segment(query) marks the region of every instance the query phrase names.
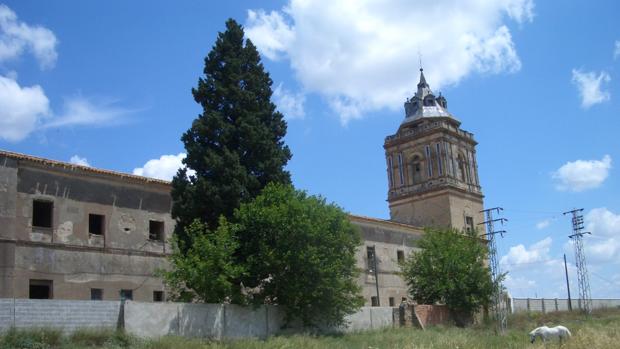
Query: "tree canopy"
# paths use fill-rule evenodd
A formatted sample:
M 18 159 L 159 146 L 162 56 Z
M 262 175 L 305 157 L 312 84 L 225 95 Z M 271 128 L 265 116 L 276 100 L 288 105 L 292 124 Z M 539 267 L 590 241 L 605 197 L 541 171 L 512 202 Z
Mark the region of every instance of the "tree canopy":
M 226 31 L 220 33 L 211 51 L 205 59 L 204 76 L 199 79 L 197 88 L 192 89 L 194 100 L 202 106 L 202 112 L 193 122 L 191 128 L 181 136 L 187 153 L 184 164 L 196 173 L 188 177 L 186 168 L 179 171 L 172 181 L 172 196 L 173 200 L 172 215 L 177 221 L 175 233 L 183 240 L 189 241 L 186 228 L 196 219 L 206 224 L 207 229 L 216 230 L 221 215 L 230 218 L 235 208 L 255 197 L 269 182 L 290 183 L 290 174 L 283 168 L 291 157 L 290 149 L 283 142 L 287 127 L 282 115 L 271 101 L 272 81 L 261 62 L 259 53 L 250 40 L 244 40 L 244 29 L 232 19 L 226 21 Z
M 461 232 L 454 230 L 427 229 L 418 243 L 419 251 L 410 255 L 401 266 L 403 276 L 408 285 L 411 297 L 421 304 L 433 304 L 438 302 L 446 304 L 450 310 L 457 314 L 469 317 L 482 307 L 489 304 L 494 289 L 490 272 L 485 262 L 487 255 L 486 247 L 483 240 L 478 237 L 476 232 Z

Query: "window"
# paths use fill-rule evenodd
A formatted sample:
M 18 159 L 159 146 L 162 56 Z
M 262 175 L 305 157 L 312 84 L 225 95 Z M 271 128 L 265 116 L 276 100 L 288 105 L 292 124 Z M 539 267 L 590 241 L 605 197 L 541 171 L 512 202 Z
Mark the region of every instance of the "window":
M 416 155 L 412 158 L 412 172 L 409 177 L 412 177 L 412 181 L 413 183 L 417 183 L 421 182 L 421 160 L 420 156 Z
M 394 187 L 393 174 L 393 164 L 392 157 L 391 154 L 388 158 L 388 173 L 389 187 L 392 188 Z
M 403 166 L 402 153 L 399 153 L 398 156 L 398 167 L 400 180 L 400 184 L 403 185 L 404 183 L 404 175 Z
M 401 302 L 407 302 L 407 298 L 406 297 L 402 297 L 401 300 Z
M 427 172 L 429 178 L 432 177 L 433 173 L 432 172 L 432 168 L 431 151 L 430 146 L 426 145 L 425 147 L 427 162 L 428 171 Z
M 467 216 L 465 217 L 466 229 L 469 233 L 470 232 L 474 231 L 474 226 L 473 217 Z
M 378 298 L 376 296 L 372 296 L 371 299 L 371 306 L 375 307 L 378 306 L 379 306 Z
M 35 227 L 48 228 L 52 228 L 53 204 L 54 203 L 50 201 L 34 200 L 33 205 L 32 226 Z
M 102 300 L 103 298 L 103 290 L 99 288 L 91 288 L 91 300 Z
M 445 152 L 447 167 L 446 165 L 447 173 L 450 175 L 454 174 L 453 173 L 453 167 L 451 151 L 449 142 L 444 142 L 444 154 Z
M 29 299 L 52 299 L 53 281 L 51 280 L 29 280 Z
M 163 241 L 164 239 L 164 223 L 165 222 L 161 221 L 150 220 L 149 223 L 149 238 L 150 240 L 159 241 Z
M 162 291 L 153 291 L 153 302 L 163 302 L 164 300 L 164 292 Z
M 89 214 L 89 232 L 90 234 L 99 235 L 103 235 L 104 231 L 104 225 L 105 219 L 104 215 L 94 214 Z
M 405 252 L 401 250 L 397 250 L 397 259 L 398 263 L 403 263 L 405 259 L 404 253 Z
M 395 305 L 395 301 L 394 297 L 389 297 L 389 305 L 390 307 L 394 307 Z
M 369 273 L 374 273 L 375 271 L 376 261 L 375 257 L 376 257 L 375 251 L 375 247 L 373 246 L 367 246 L 367 269 Z
M 120 292 L 120 296 L 121 300 L 133 300 L 133 290 L 122 289 Z
M 440 176 L 443 175 L 443 169 L 441 156 L 440 143 L 437 143 L 436 145 L 437 157 L 438 167 L 438 171 Z

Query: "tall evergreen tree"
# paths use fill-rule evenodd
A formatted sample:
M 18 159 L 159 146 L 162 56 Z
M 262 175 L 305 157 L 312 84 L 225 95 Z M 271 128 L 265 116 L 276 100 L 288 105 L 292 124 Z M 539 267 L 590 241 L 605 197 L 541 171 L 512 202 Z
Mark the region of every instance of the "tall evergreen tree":
M 181 136 L 187 153 L 184 163 L 196 173 L 188 177 L 186 168 L 179 171 L 172 181 L 172 196 L 173 200 L 172 215 L 177 221 L 175 232 L 181 240 L 190 241 L 184 230 L 196 219 L 205 222 L 209 230 L 216 230 L 220 216 L 231 217 L 235 208 L 258 195 L 269 182 L 290 183 L 290 174 L 283 168 L 291 157 L 290 149 L 283 142 L 287 127 L 282 115 L 271 101 L 272 81 L 262 65 L 258 51 L 248 38 L 244 41 L 244 30 L 233 18 L 226 21 L 226 31 L 219 34 L 214 47 L 205 59 L 204 76 L 199 79 L 197 88 L 192 89 L 194 100 L 202 106 L 203 112 L 193 122 L 191 128 Z

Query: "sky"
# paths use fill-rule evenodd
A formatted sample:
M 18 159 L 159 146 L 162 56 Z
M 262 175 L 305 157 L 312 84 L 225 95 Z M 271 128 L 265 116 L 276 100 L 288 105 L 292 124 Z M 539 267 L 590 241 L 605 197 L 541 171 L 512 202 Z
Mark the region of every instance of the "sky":
M 615 167 L 620 158 L 620 84 L 620 3 L 615 1 L 571 2 L 523 0 L 359 1 L 313 1 L 211 2 L 115 1 L 0 1 L 0 149 L 140 175 L 169 179 L 180 165 L 185 152 L 180 138 L 201 110 L 190 94 L 202 73 L 204 59 L 229 17 L 245 26 L 246 36 L 255 43 L 273 80 L 273 100 L 289 122 L 286 140 L 294 155 L 288 166 L 296 187 L 327 198 L 353 214 L 389 219 L 384 139 L 395 132 L 404 117 L 403 101 L 414 94 L 421 62 L 431 88 L 447 97 L 449 109 L 476 138 L 479 172 L 486 207 L 503 206 L 502 216 L 510 220 L 502 227 L 508 232 L 498 243 L 502 271 L 509 272 L 505 285 L 514 297 L 566 297 L 562 254 L 568 259 L 572 296 L 578 294 L 569 216 L 561 213 L 582 207 L 588 234 L 584 240 L 593 298 L 620 298 L 620 175 Z

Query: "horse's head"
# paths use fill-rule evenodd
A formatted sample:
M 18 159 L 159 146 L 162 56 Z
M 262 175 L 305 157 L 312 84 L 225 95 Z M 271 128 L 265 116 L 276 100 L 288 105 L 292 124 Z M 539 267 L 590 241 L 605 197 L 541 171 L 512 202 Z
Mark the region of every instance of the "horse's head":
M 538 335 L 538 332 L 539 328 L 537 328 L 533 330 L 529 333 L 530 339 L 530 343 L 534 343 L 537 335 Z

